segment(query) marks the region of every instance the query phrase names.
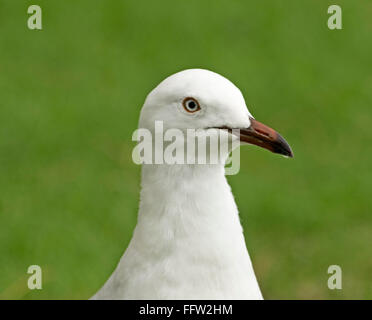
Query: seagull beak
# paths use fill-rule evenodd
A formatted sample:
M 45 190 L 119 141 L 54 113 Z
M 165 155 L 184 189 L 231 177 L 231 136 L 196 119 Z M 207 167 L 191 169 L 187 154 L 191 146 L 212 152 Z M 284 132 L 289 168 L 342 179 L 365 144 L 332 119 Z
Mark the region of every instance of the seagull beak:
M 293 153 L 290 146 L 280 134 L 271 128 L 259 122 L 252 118 L 250 118 L 251 126 L 246 129 L 240 129 L 240 141 L 251 144 L 259 146 L 268 150 L 274 153 L 278 153 L 287 157 L 293 157 Z

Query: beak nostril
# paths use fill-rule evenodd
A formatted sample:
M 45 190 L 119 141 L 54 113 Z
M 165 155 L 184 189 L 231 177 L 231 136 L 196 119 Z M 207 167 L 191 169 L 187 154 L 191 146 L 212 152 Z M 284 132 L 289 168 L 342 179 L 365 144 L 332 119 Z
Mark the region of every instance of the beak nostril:
M 257 128 L 255 130 L 259 133 L 268 137 L 270 137 L 270 135 L 268 133 L 261 130 Z

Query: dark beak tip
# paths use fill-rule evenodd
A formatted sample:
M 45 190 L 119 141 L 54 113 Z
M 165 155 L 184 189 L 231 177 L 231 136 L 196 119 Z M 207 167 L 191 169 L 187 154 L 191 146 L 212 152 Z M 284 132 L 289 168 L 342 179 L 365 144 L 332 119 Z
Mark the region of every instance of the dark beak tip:
M 286 157 L 289 158 L 294 158 L 294 155 L 291 149 L 290 151 Z
M 294 154 L 290 146 L 287 144 L 287 146 L 285 147 L 287 147 L 284 152 L 285 153 L 284 155 L 288 158 L 294 158 Z
M 294 156 L 293 152 L 290 146 L 284 138 L 279 134 L 278 134 L 277 138 L 277 142 L 276 147 L 274 151 L 276 153 L 278 153 L 288 158 L 293 158 Z
M 294 158 L 294 154 L 293 154 L 292 150 L 285 150 L 281 149 L 279 150 L 274 150 L 273 152 L 281 155 L 285 157 L 286 158 Z

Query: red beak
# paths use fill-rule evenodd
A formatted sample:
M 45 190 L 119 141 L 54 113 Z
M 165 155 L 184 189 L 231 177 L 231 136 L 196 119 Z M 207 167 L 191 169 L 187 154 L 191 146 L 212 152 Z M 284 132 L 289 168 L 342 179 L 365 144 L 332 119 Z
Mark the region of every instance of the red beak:
M 293 153 L 290 146 L 282 136 L 277 132 L 271 128 L 259 122 L 250 117 L 251 125 L 248 129 L 240 129 L 240 141 L 259 146 L 268 150 L 274 153 L 277 153 L 289 157 L 293 158 Z

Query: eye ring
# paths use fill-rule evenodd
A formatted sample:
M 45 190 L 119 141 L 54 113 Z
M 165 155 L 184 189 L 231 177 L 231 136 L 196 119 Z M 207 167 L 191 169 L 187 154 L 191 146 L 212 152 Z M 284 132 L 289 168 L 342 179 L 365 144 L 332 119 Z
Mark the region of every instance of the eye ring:
M 197 100 L 191 97 L 186 97 L 183 101 L 182 103 L 183 107 L 184 108 L 186 112 L 190 113 L 194 113 L 201 110 L 199 103 Z

